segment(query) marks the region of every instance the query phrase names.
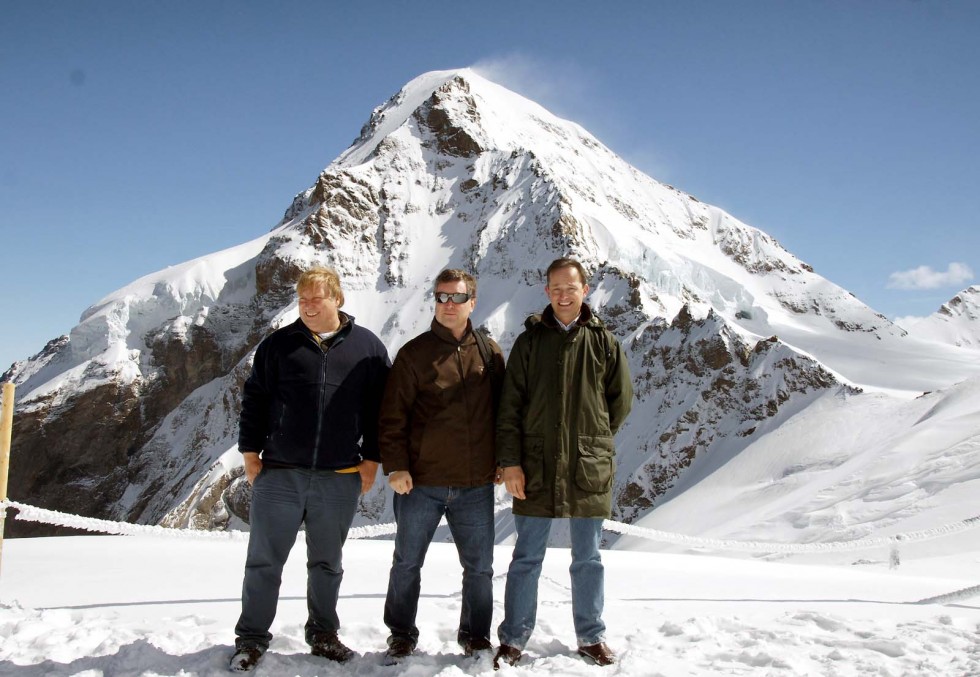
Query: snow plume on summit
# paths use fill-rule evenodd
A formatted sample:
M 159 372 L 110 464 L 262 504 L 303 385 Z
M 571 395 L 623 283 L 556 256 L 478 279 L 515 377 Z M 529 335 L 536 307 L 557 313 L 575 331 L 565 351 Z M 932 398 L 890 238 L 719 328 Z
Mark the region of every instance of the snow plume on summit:
M 268 234 L 249 243 L 147 276 L 93 305 L 72 333 L 6 374 L 21 386 L 11 497 L 47 507 L 135 521 L 218 528 L 240 525 L 243 504 L 235 431 L 240 392 L 255 346 L 270 330 L 296 318 L 293 284 L 301 270 L 315 263 L 335 266 L 345 285 L 347 311 L 382 337 L 391 353 L 428 326 L 432 316 L 432 280 L 444 266 L 473 270 L 480 283 L 474 319 L 509 350 L 526 316 L 545 307 L 542 272 L 556 256 L 577 256 L 592 273 L 590 303 L 627 349 L 637 393 L 635 411 L 618 437 L 617 515 L 633 521 L 704 477 L 710 459 L 733 458 L 828 393 L 843 396 L 867 389 L 908 397 L 943 388 L 980 371 L 975 351 L 911 336 L 809 267 L 767 235 L 719 209 L 638 172 L 581 127 L 467 69 L 423 74 L 373 111 L 354 142 L 291 201 L 282 219 Z M 359 523 L 390 519 L 390 492 L 379 486 L 363 500 Z

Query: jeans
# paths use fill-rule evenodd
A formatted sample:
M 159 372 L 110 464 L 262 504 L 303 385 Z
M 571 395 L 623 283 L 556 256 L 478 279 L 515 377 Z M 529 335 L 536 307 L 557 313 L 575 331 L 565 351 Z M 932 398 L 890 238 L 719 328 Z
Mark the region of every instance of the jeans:
M 407 494 L 395 494 L 393 506 L 397 524 L 394 553 L 384 611 L 384 621 L 391 633 L 391 639 L 400 638 L 416 643 L 418 636 L 416 617 L 421 584 L 421 570 L 427 550 L 442 516 L 446 516 L 463 569 L 461 609 L 457 640 L 461 645 L 472 639 L 485 639 L 489 641 L 493 608 L 492 581 L 492 567 L 494 536 L 493 484 L 468 488 L 416 486 Z
M 305 629 L 307 642 L 311 643 L 316 633 L 337 632 L 340 623 L 336 610 L 342 576 L 342 548 L 355 513 L 361 485 L 360 474 L 288 468 L 264 468 L 253 483 L 250 511 L 250 531 L 243 586 L 241 615 L 236 626 L 236 647 L 251 646 L 266 650 L 272 637 L 269 631 L 276 614 L 283 567 L 295 542 L 301 523 L 306 524 L 308 618 Z
M 536 624 L 538 584 L 553 519 L 514 515 L 517 539 L 505 586 L 504 619 L 498 628 L 499 642 L 523 650 Z M 569 518 L 572 562 L 570 567 L 573 621 L 579 647 L 603 641 L 606 627 L 601 618 L 604 604 L 604 568 L 600 558 L 599 546 L 603 520 L 599 518 Z

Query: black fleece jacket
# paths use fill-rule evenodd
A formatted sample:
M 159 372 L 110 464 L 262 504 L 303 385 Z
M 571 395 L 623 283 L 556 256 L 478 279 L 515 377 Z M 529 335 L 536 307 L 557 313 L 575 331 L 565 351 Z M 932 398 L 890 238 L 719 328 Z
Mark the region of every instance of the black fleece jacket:
M 355 324 L 351 316 L 341 313 L 343 325 L 337 336 L 320 344 L 308 328 L 299 320 L 274 332 L 263 340 L 257 348 L 250 376 L 244 384 L 238 447 L 241 452 L 262 452 L 263 463 L 272 466 L 335 470 L 356 466 L 362 459 L 380 461 L 377 437 L 377 421 L 390 362 L 385 346 L 372 332 Z

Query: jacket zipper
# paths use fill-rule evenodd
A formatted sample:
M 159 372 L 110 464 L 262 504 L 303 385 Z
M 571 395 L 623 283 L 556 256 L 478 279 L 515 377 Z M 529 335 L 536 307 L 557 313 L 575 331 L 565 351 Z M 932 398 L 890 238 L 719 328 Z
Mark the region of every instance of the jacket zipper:
M 317 469 L 318 457 L 323 424 L 323 401 L 325 396 L 327 356 L 330 348 L 324 348 L 321 343 L 317 343 L 317 347 L 321 355 L 321 359 L 319 383 L 319 387 L 317 399 L 317 421 L 313 453 L 312 470 Z
M 465 373 L 462 356 L 462 344 L 460 341 L 456 348 L 456 354 L 462 392 L 464 403 L 464 410 L 469 420 L 469 407 Z M 468 459 L 467 465 L 470 473 L 469 480 L 472 484 L 473 477 L 472 474 L 473 470 L 472 455 L 472 441 L 469 437 L 471 432 L 469 422 L 466 427 L 467 435 L 467 442 L 466 447 Z

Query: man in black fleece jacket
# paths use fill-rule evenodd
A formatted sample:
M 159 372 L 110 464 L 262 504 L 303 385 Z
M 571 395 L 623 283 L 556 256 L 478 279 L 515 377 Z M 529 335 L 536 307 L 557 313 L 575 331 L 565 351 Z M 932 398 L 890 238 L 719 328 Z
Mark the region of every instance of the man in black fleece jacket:
M 356 511 L 358 496 L 372 487 L 380 460 L 377 438 L 377 420 L 390 362 L 384 345 L 372 332 L 354 324 L 354 318 L 339 310 L 345 301 L 337 273 L 324 267 L 305 271 L 296 284 L 300 319 L 265 338 L 257 348 L 251 373 L 244 386 L 238 448 L 242 452 L 247 479 L 252 485 L 250 534 L 243 587 L 242 613 L 236 627 L 236 650 L 229 667 L 239 672 L 252 670 L 269 645 L 283 567 L 301 525 L 305 522 L 308 559 L 308 618 L 304 631 L 313 655 L 344 663 L 354 655 L 338 638 L 339 621 L 336 610 L 342 576 L 342 547 Z

